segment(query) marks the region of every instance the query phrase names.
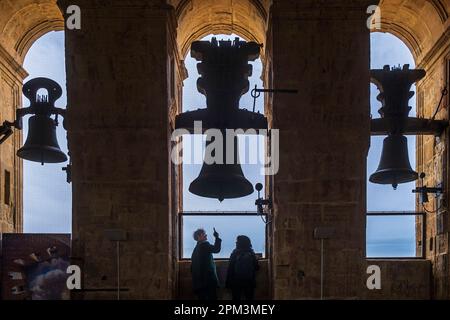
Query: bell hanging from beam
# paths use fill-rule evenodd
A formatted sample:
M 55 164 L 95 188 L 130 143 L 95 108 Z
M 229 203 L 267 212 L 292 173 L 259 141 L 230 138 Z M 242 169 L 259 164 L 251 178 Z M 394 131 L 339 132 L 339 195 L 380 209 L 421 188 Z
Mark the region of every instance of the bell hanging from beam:
M 218 143 L 219 147 L 222 147 L 222 155 L 217 154 L 214 149 L 208 155 L 208 147 L 216 141 L 207 137 L 206 149 L 204 162 L 200 174 L 189 186 L 189 191 L 192 193 L 202 197 L 215 198 L 221 202 L 225 199 L 244 197 L 253 193 L 253 185 L 245 178 L 239 161 L 237 136 L 223 138 L 223 143 Z M 233 142 L 227 147 L 226 139 L 233 139 Z M 225 137 L 224 133 L 221 137 Z
M 391 184 L 395 190 L 399 184 L 404 183 L 411 182 L 418 179 L 418 173 L 414 171 L 411 167 L 408 154 L 407 138 L 405 136 L 398 134 L 393 134 L 384 139 L 380 163 L 376 172 L 371 175 L 369 179 L 370 182 L 380 184 Z
M 29 120 L 29 126 L 28 135 L 25 144 L 17 152 L 17 156 L 26 160 L 43 163 L 58 163 L 67 161 L 67 157 L 64 152 L 60 149 L 57 139 L 56 130 L 58 115 L 65 116 L 65 109 L 55 108 L 54 103 L 62 94 L 62 89 L 55 81 L 45 78 L 36 78 L 29 81 L 24 85 L 23 90 L 24 95 L 30 100 L 30 107 L 17 110 L 17 117 L 18 127 L 22 128 L 21 119 L 24 115 L 29 114 L 33 115 Z M 38 95 L 38 89 L 47 89 L 47 95 Z M 51 118 L 52 114 L 56 115 L 55 119 Z

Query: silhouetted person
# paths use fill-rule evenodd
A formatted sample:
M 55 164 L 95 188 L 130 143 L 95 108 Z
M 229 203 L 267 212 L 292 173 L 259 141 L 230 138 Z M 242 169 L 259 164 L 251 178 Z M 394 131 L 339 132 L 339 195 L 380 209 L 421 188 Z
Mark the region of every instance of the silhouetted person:
M 241 235 L 237 237 L 236 248 L 231 254 L 227 274 L 226 287 L 232 290 L 232 300 L 241 300 L 242 296 L 247 300 L 254 300 L 254 292 L 256 285 L 256 271 L 259 270 L 258 260 L 252 248 L 250 239 L 247 236 Z
M 217 300 L 217 293 L 216 291 L 219 283 L 216 271 L 216 268 L 212 254 L 220 252 L 221 248 L 221 240 L 214 227 L 213 237 L 214 235 L 215 239 L 214 245 L 212 245 L 207 241 L 207 234 L 203 229 L 199 229 L 194 232 L 193 237 L 198 242 L 191 256 L 192 261 L 191 268 L 193 288 L 194 292 L 200 300 Z

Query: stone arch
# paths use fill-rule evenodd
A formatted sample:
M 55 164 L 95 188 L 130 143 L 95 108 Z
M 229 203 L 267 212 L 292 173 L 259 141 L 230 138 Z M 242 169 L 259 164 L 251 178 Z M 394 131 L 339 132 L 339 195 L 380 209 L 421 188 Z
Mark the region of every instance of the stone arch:
M 28 50 L 36 40 L 48 32 L 63 30 L 64 26 L 64 21 L 61 12 L 56 3 L 56 0 L 43 0 L 39 1 L 23 0 L 20 1 L 16 0 L 14 3 L 7 1 L 4 6 L 3 14 L 0 19 L 0 29 L 2 32 L 1 45 L 21 64 L 22 64 Z
M 389 32 L 401 39 L 409 48 L 413 55 L 418 66 L 445 32 L 446 27 L 445 25 L 450 13 L 450 4 L 448 1 L 436 0 L 397 1 L 387 0 L 381 0 L 379 5 L 381 10 L 381 30 L 375 30 L 373 31 Z
M 414 59 L 416 62 L 423 53 L 423 48 L 419 38 L 415 35 L 413 31 L 408 28 L 408 26 L 403 25 L 383 20 L 381 22 L 381 30 L 375 30 L 380 32 L 389 33 L 395 36 L 401 40 L 408 47 L 410 51 L 413 55 Z
M 192 42 L 201 38 L 209 34 L 229 34 L 234 33 L 238 34 L 248 41 L 253 41 L 265 44 L 268 13 L 271 0 L 236 0 L 232 1 L 226 0 L 182 0 L 180 1 L 172 1 L 176 14 L 178 24 L 177 41 L 179 51 L 182 57 L 186 56 Z

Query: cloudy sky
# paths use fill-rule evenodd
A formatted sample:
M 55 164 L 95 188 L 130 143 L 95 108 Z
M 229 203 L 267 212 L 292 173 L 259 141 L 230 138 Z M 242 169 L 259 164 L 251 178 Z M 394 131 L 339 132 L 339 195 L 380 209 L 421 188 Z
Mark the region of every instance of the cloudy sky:
M 42 165 L 24 160 L 24 233 L 71 233 L 71 185 L 66 183 L 66 174 L 61 168 L 67 164 L 48 164 Z M 195 244 L 191 238 L 192 231 L 199 227 L 204 227 L 211 236 L 214 225 L 218 230 L 226 245 L 220 256 L 228 256 L 238 234 L 248 234 L 252 239 L 255 251 L 263 253 L 264 249 L 264 224 L 260 217 L 243 217 L 229 219 L 225 217 L 207 218 L 189 217 L 184 220 L 184 255 L 188 257 Z M 369 218 L 367 228 L 368 256 L 389 256 L 414 255 L 414 218 L 392 218 Z M 57 81 L 63 88 L 63 97 L 57 101 L 56 106 L 62 107 L 66 106 L 66 98 L 63 32 L 51 32 L 39 39 L 30 50 L 25 61 L 25 69 L 31 74 L 27 79 L 44 76 Z M 255 194 L 240 199 L 220 201 L 195 196 L 187 190 L 190 182 L 198 176 L 201 165 L 184 165 L 184 199 L 185 211 L 254 211 Z M 414 183 L 400 185 L 395 192 L 390 186 L 384 186 L 367 183 L 368 196 L 367 203 L 368 211 L 414 210 L 414 195 L 410 192 L 414 187 Z M 384 64 L 397 65 L 409 64 L 414 68 L 414 61 L 407 47 L 398 39 L 388 34 L 374 33 L 371 37 L 372 51 L 371 68 L 382 68 Z M 184 83 L 183 100 L 184 111 L 206 107 L 205 97 L 196 91 L 196 81 L 198 75 L 195 60 L 188 55 L 185 62 L 190 76 Z M 376 170 L 379 162 L 383 137 L 372 138 L 368 161 L 368 176 Z M 265 181 L 259 172 L 261 165 L 242 165 L 244 174 L 253 184 Z M 261 61 L 257 60 L 253 64 L 253 75 L 250 79 L 250 89 L 256 85 L 262 88 L 262 82 L 259 78 L 262 71 Z M 373 84 L 371 90 L 371 113 L 374 118 L 379 116 L 377 111 L 381 105 L 376 99 L 378 91 Z M 60 148 L 67 153 L 66 134 L 60 124 L 57 130 Z M 411 165 L 415 167 L 415 137 L 408 137 Z M 241 100 L 241 108 L 251 109 L 253 102 L 249 91 Z M 185 137 L 185 149 L 194 152 L 194 138 Z M 259 98 L 256 110 L 263 112 L 263 99 Z M 25 121 L 24 138 L 27 133 L 27 122 Z M 415 97 L 409 104 L 415 108 Z M 252 152 L 264 152 L 262 147 Z M 216 36 L 221 40 L 230 36 Z M 24 106 L 28 106 L 28 102 L 24 96 Z M 242 152 L 244 141 L 240 139 Z M 201 143 L 201 138 L 197 138 L 196 143 Z M 253 140 L 251 144 L 255 145 L 257 141 Z

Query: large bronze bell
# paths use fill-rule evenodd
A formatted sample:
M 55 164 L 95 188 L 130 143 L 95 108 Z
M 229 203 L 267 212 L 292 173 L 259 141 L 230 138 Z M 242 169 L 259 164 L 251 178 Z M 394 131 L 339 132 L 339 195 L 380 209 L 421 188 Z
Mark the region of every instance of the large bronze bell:
M 411 167 L 408 154 L 407 138 L 399 134 L 391 135 L 384 139 L 381 159 L 377 171 L 371 175 L 369 181 L 373 183 L 382 184 L 392 184 L 395 190 L 399 183 L 405 183 L 417 180 L 418 178 L 418 173 L 414 171 Z
M 58 163 L 67 161 L 67 157 L 64 152 L 62 152 L 57 142 L 56 129 L 56 124 L 55 120 L 49 117 L 40 115 L 30 117 L 29 122 L 29 129 L 27 138 L 25 144 L 17 152 L 17 156 L 26 160 L 44 163 Z
M 189 191 L 192 193 L 202 197 L 215 198 L 222 202 L 225 199 L 244 197 L 253 193 L 253 186 L 245 177 L 239 162 L 238 147 L 237 137 L 233 137 L 234 141 L 233 147 L 234 149 L 232 163 L 227 164 L 227 155 L 225 138 L 223 145 L 223 159 L 222 163 L 215 163 L 209 164 L 204 161 L 200 174 L 189 186 Z M 214 142 L 212 141 L 206 143 L 207 145 Z

